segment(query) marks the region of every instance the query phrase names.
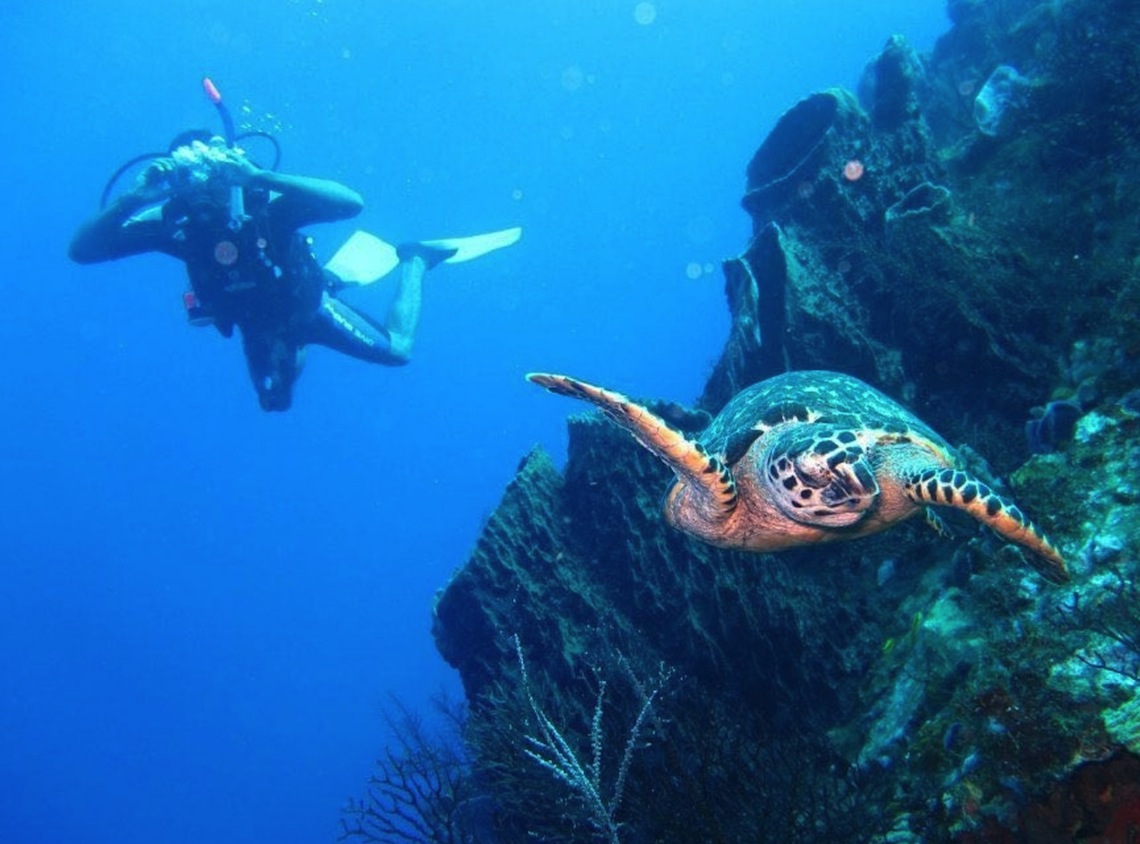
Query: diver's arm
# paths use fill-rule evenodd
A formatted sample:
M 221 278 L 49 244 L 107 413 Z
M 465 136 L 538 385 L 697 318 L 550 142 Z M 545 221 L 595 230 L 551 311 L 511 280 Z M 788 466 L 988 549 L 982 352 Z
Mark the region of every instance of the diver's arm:
M 157 220 L 131 219 L 136 213 L 148 205 L 152 205 L 154 200 L 143 191 L 133 191 L 115 198 L 108 206 L 93 217 L 81 224 L 73 236 L 68 251 L 70 259 L 81 264 L 97 263 L 157 249 L 157 239 L 161 234 L 161 223 Z
M 248 184 L 253 187 L 267 189 L 277 193 L 292 206 L 296 208 L 297 213 L 306 218 L 300 223 L 336 221 L 353 217 L 363 210 L 363 199 L 359 193 L 335 181 L 310 177 L 290 175 L 267 170 L 260 170 L 250 177 Z
M 278 194 L 271 203 L 273 217 L 287 228 L 297 228 L 315 222 L 328 222 L 350 218 L 360 213 L 363 208 L 363 199 L 358 193 L 335 181 L 287 174 L 261 168 L 241 154 L 231 153 L 216 161 L 217 170 L 229 184 L 247 188 L 263 189 Z

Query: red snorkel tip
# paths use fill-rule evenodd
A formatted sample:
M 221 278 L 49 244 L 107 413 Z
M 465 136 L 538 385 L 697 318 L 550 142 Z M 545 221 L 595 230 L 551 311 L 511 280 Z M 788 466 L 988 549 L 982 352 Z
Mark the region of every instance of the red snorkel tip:
M 218 88 L 209 77 L 202 77 L 202 87 L 207 97 L 216 108 L 223 123 L 224 135 L 227 145 L 233 149 L 235 143 L 235 129 L 231 115 L 222 100 L 222 96 Z
M 208 77 L 204 77 L 202 81 L 202 85 L 206 95 L 215 106 L 219 105 L 222 100 L 222 95 L 212 80 Z

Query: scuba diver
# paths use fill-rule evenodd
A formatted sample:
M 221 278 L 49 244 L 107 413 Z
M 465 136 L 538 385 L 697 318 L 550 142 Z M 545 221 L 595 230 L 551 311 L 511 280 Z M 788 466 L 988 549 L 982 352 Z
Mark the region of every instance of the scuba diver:
M 364 206 L 360 194 L 334 181 L 286 174 L 256 165 L 238 146 L 231 119 L 214 84 L 207 78 L 202 84 L 223 119 L 225 137 L 196 129 L 178 134 L 165 153 L 137 156 L 117 171 L 105 189 L 101 211 L 77 228 L 68 252 L 77 263 L 95 263 L 147 252 L 162 252 L 185 262 L 190 286 L 183 299 L 191 325 L 214 325 L 225 338 L 239 329 L 250 375 L 264 411 L 283 411 L 291 406 L 293 386 L 301 371 L 306 345 L 316 343 L 368 362 L 395 365 L 408 363 L 420 314 L 422 281 L 426 271 L 440 263 L 462 262 L 518 241 L 519 228 L 466 238 L 417 242 L 394 247 L 367 233 L 358 230 L 322 268 L 300 228 L 313 223 L 338 221 L 357 216 Z M 395 295 L 384 321 L 373 320 L 336 297 L 346 287 L 371 284 L 398 266 L 401 270 Z M 129 167 L 151 158 L 132 189 L 107 202 L 112 186 Z

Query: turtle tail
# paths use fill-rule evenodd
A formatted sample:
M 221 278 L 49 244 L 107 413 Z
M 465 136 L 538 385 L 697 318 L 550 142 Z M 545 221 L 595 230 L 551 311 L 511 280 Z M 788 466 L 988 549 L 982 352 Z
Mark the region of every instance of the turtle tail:
M 600 409 L 613 421 L 628 432 L 644 447 L 668 465 L 676 475 L 698 491 L 705 516 L 714 520 L 724 519 L 734 510 L 737 500 L 737 490 L 731 472 L 721 459 L 708 453 L 700 443 L 688 439 L 661 418 L 626 396 L 564 375 L 540 373 L 531 373 L 526 376 L 528 380 L 556 394 L 588 401 Z
M 1013 501 L 1000 495 L 985 483 L 963 471 L 950 468 L 933 468 L 910 475 L 906 480 L 907 495 L 918 504 L 952 507 L 965 512 L 1007 540 L 1023 547 L 1031 553 L 1031 561 L 1042 575 L 1053 582 L 1062 583 L 1069 580 L 1069 574 L 1062 556 L 1041 531 L 1020 509 Z

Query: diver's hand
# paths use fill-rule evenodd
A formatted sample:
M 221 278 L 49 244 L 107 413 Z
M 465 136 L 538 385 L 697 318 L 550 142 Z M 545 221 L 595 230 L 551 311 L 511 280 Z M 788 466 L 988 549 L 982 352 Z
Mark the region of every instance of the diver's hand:
M 241 153 L 230 150 L 225 150 L 224 155 L 218 157 L 215 162 L 216 172 L 229 185 L 242 187 L 246 186 L 262 173 L 261 169 Z
M 174 191 L 174 174 L 177 169 L 176 163 L 170 158 L 159 158 L 140 173 L 131 192 L 132 198 L 143 204 L 151 204 L 163 201 L 171 196 Z

